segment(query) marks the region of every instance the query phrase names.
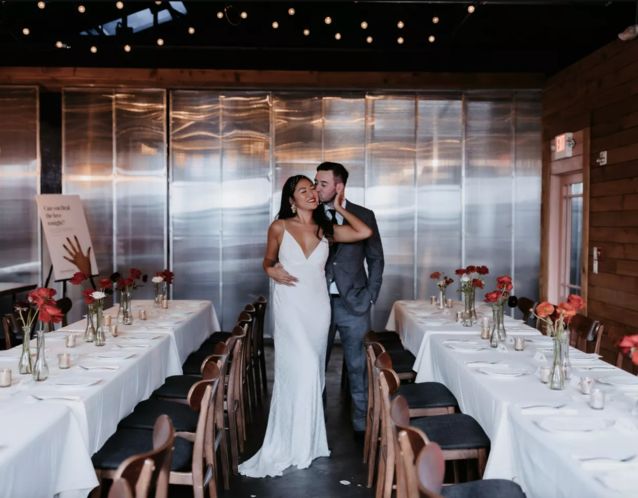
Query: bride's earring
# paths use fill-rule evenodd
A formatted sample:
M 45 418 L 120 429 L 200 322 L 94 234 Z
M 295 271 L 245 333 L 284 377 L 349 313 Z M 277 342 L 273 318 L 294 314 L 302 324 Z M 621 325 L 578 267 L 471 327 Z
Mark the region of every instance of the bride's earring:
M 291 207 L 291 209 L 294 215 L 295 213 L 296 215 L 297 209 L 296 204 L 295 206 L 294 203 Z

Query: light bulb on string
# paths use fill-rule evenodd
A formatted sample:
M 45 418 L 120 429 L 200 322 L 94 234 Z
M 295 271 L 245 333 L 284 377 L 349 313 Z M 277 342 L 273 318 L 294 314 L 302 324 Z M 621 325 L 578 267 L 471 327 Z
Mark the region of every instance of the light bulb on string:
M 130 45 L 126 45 L 125 44 L 124 49 L 126 52 L 130 52 L 131 51 L 131 47 Z
M 189 27 L 188 31 L 191 35 L 195 33 L 195 28 L 191 27 Z
M 78 7 L 78 11 L 81 13 L 84 13 L 86 10 L 85 6 L 81 5 Z
M 439 17 L 433 17 L 432 22 L 435 24 L 439 23 L 439 19 L 440 21 Z
M 475 6 L 474 5 L 470 5 L 469 7 L 468 5 L 468 13 L 472 14 L 475 10 Z
M 278 21 L 277 23 L 276 21 L 272 23 L 272 27 L 275 29 L 277 29 L 279 26 Z
M 326 25 L 327 24 L 331 24 L 332 20 L 330 17 L 326 17 L 324 21 Z
M 401 21 L 399 21 L 397 25 L 398 28 L 401 29 L 404 27 L 404 23 Z
M 335 39 L 338 40 L 342 39 L 341 38 L 341 34 L 340 33 L 336 33 L 335 35 Z
M 160 38 L 157 41 L 157 45 L 162 46 L 164 44 L 164 40 Z
M 404 43 L 404 39 L 401 37 L 400 36 L 397 40 L 397 41 L 399 44 L 403 44 Z
M 97 52 L 97 48 L 96 46 L 92 46 L 90 49 L 90 50 L 92 53 L 96 53 Z
M 308 36 L 310 33 L 309 29 L 304 29 L 303 34 L 306 36 Z
M 245 11 L 243 13 L 242 11 L 240 15 L 242 19 L 246 19 L 248 15 L 247 14 Z
M 367 29 L 368 25 L 368 23 L 364 21 L 364 22 L 361 23 L 361 28 L 363 29 Z
M 435 41 L 435 37 L 433 36 L 429 36 L 428 40 L 430 41 L 428 42 L 432 42 L 431 43 Z
M 288 14 L 292 16 L 295 14 L 295 10 L 294 8 L 290 8 L 288 11 Z
M 372 43 L 373 39 L 371 36 L 368 36 L 366 39 L 367 43 Z
M 223 12 L 222 13 L 221 11 L 217 13 L 217 17 L 220 19 L 222 19 L 224 15 Z
M 59 41 L 56 42 L 56 47 L 59 48 L 63 48 L 64 46 L 63 42 Z
M 28 28 L 24 28 L 22 31 L 24 35 L 28 35 L 30 34 L 30 30 Z
M 38 6 L 40 9 L 44 9 L 46 5 L 45 2 L 41 1 L 39 3 L 38 1 Z
M 123 2 L 119 1 L 116 3 L 116 7 L 119 9 L 123 9 L 124 5 Z

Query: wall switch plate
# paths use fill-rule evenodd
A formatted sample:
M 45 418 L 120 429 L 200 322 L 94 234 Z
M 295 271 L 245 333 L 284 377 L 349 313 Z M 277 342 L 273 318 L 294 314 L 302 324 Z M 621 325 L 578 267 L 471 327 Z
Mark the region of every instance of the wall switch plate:
M 599 158 L 595 161 L 599 164 L 597 165 L 603 166 L 607 164 L 607 151 L 601 151 L 599 154 Z

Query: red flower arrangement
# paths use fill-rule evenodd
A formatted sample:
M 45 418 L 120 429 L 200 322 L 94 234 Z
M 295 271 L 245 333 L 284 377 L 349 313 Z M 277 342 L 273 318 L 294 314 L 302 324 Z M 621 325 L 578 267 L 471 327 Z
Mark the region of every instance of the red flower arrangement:
M 506 275 L 497 278 L 497 290 L 494 291 L 487 294 L 484 302 L 488 302 L 499 306 L 503 306 L 510 294 L 509 291 L 513 290 L 512 278 Z
M 431 280 L 432 279 L 439 280 L 437 283 L 438 288 L 442 291 L 446 291 L 445 290 L 450 284 L 454 282 L 454 280 L 448 277 L 446 277 L 444 273 L 440 272 L 435 272 L 430 275 Z
M 560 338 L 564 332 L 565 328 L 580 309 L 584 308 L 586 304 L 580 296 L 571 294 L 568 298 L 567 302 L 559 303 L 556 307 L 548 302 L 543 302 L 538 305 L 534 313 L 537 318 L 547 323 L 552 336 Z
M 156 272 L 156 276 L 159 276 L 163 278 L 165 283 L 169 284 L 169 285 L 173 283 L 174 275 L 174 273 L 167 269 L 166 269 L 162 272 Z M 432 275 L 431 278 L 433 278 Z
M 38 320 L 44 323 L 61 323 L 64 313 L 56 306 L 56 302 L 53 298 L 57 292 L 53 289 L 41 287 L 29 293 L 26 302 L 15 302 L 14 307 L 15 311 L 18 313 L 23 326 L 31 327 L 37 314 Z M 27 312 L 26 320 L 22 312 Z

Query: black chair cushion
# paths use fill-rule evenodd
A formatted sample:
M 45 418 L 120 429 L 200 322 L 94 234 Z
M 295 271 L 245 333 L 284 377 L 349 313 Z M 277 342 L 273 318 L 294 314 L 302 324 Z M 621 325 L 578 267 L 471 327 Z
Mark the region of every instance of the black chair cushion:
M 206 345 L 207 347 L 212 346 L 213 350 L 216 344 L 220 342 L 224 342 L 231 337 L 232 333 L 230 332 L 215 332 L 205 340 L 202 344 L 202 346 Z
M 410 419 L 410 425 L 421 429 L 427 436 L 429 440 L 438 443 L 443 450 L 469 449 L 488 448 L 490 444 L 490 440 L 476 420 L 470 416 L 463 414 L 451 414 L 447 415 L 414 418 Z
M 189 375 L 179 375 L 177 376 L 173 376 L 166 378 L 165 383 L 151 395 L 155 397 L 162 397 L 182 399 L 187 399 L 189 391 L 193 385 L 202 379 Z
M 425 383 L 403 384 L 395 395 L 392 396 L 392 399 L 400 395 L 404 397 L 411 409 L 426 408 L 447 407 L 452 406 L 458 409 L 458 404 L 456 398 L 445 385 L 437 382 L 423 382 Z
M 122 462 L 131 456 L 151 451 L 153 448 L 153 430 L 131 429 L 123 429 L 117 431 L 114 435 L 110 437 L 99 451 L 93 455 L 92 461 L 95 468 L 106 470 L 117 469 Z M 180 437 L 175 437 L 171 465 L 171 471 L 190 471 L 192 466 L 193 444 Z
M 176 431 L 191 432 L 196 432 L 199 413 L 192 409 L 189 405 L 181 403 L 154 399 L 148 399 L 138 404 L 132 413 L 119 422 L 118 429 L 131 428 L 148 430 L 152 431 L 155 423 L 158 417 L 163 414 L 167 415 L 171 420 Z
M 201 377 L 201 367 L 204 361 L 211 354 L 206 354 L 199 351 L 190 354 L 187 359 L 182 366 L 183 372 L 186 375 L 196 375 Z
M 439 493 L 444 497 L 449 498 L 525 498 L 525 495 L 519 485 L 511 481 L 500 479 L 487 479 L 483 480 L 470 482 L 449 486 L 444 486 Z
M 392 362 L 392 367 L 395 372 L 399 374 L 402 373 L 413 373 L 413 367 L 416 360 L 415 356 L 407 350 L 405 351 L 388 352 L 391 358 Z

